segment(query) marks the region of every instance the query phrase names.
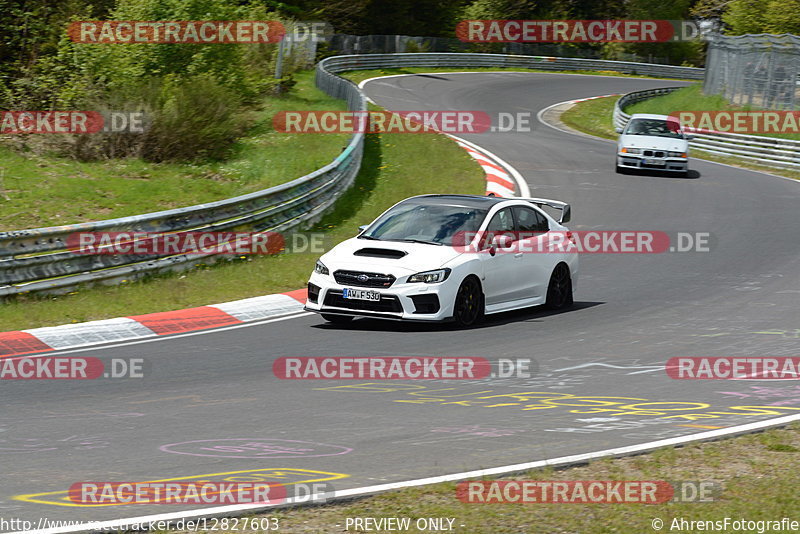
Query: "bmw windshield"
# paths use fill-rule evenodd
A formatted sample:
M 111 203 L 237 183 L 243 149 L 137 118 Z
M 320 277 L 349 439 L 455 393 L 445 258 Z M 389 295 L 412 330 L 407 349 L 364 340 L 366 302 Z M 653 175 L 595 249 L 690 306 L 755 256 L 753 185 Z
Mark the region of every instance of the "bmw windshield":
M 369 227 L 359 238 L 386 241 L 416 242 L 437 245 L 453 245 L 453 238 L 466 232 L 475 233 L 489 210 L 485 208 L 480 208 L 409 201 L 399 204 L 384 214 Z
M 683 135 L 680 131 L 680 126 L 677 122 L 657 119 L 647 119 L 641 118 L 631 120 L 624 132 L 625 135 L 639 135 L 682 139 Z

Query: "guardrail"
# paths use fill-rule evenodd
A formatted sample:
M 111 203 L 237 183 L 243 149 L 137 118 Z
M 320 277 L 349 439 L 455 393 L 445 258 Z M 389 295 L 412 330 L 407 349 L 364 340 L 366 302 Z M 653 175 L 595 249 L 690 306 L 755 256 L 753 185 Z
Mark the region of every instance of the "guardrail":
M 340 72 L 346 70 L 356 70 L 407 67 L 459 67 L 527 68 L 545 70 L 608 70 L 622 73 L 695 80 L 702 80 L 704 76 L 704 69 L 700 68 L 632 62 L 560 57 L 462 53 L 398 53 L 396 54 L 374 54 L 335 56 L 323 60 L 327 68 L 333 72 Z
M 770 166 L 796 169 L 800 167 L 800 141 L 788 139 L 763 136 L 721 132 L 690 132 L 695 138 L 689 142 L 691 148 L 719 155 L 730 156 L 756 161 L 764 165 Z M 663 88 L 632 92 L 624 95 L 618 99 L 613 112 L 613 123 L 615 128 L 624 128 L 631 116 L 623 111 L 629 105 L 674 91 L 680 87 Z
M 202 263 L 215 263 L 219 256 L 177 255 L 132 255 L 78 254 L 68 249 L 66 236 L 78 232 L 133 232 L 168 233 L 198 231 L 288 232 L 317 221 L 352 183 L 361 165 L 364 138 L 362 133 L 356 133 L 350 139 L 346 148 L 333 162 L 312 173 L 276 187 L 216 202 L 122 218 L 71 225 L 5 232 L 0 232 L 0 297 L 32 292 L 65 293 L 79 285 L 97 283 L 112 284 L 143 277 L 147 274 L 187 269 Z M 462 67 L 529 68 L 545 70 L 611 70 L 625 73 L 688 79 L 703 79 L 703 69 L 654 64 L 557 57 L 453 53 L 420 53 L 416 54 L 374 54 L 330 57 L 317 63 L 315 80 L 318 87 L 331 96 L 346 100 L 350 111 L 366 111 L 366 99 L 356 85 L 335 73 L 351 70 L 403 67 Z

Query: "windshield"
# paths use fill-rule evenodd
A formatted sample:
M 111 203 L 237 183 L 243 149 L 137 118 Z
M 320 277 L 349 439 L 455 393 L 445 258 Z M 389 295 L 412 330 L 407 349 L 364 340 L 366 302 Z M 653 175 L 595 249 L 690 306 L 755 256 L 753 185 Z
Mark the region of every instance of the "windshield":
M 627 135 L 642 135 L 672 138 L 684 138 L 677 122 L 659 119 L 633 119 L 626 128 L 624 134 Z
M 420 242 L 438 245 L 453 245 L 454 236 L 461 235 L 465 232 L 476 232 L 487 213 L 487 209 L 460 206 L 431 204 L 427 203 L 422 204 L 412 201 L 408 201 L 395 206 L 376 221 L 359 237 L 365 239 L 372 239 L 386 241 L 397 241 Z

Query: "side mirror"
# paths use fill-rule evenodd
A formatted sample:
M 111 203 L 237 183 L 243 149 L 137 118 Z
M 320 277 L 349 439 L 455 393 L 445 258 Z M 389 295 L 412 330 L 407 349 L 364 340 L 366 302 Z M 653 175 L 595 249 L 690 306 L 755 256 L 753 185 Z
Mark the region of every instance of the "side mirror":
M 619 127 L 615 127 L 615 129 L 616 133 L 617 133 L 621 134 L 623 130 L 623 128 Z
M 513 247 L 513 240 L 510 236 L 503 234 L 499 235 L 493 236 L 492 243 L 492 247 L 498 249 L 505 249 Z
M 570 221 L 571 219 L 571 206 L 568 204 L 566 204 L 562 212 L 561 219 L 560 217 L 559 223 L 565 223 Z
M 695 139 L 696 136 L 695 135 L 687 134 L 684 136 L 686 140 L 691 140 Z

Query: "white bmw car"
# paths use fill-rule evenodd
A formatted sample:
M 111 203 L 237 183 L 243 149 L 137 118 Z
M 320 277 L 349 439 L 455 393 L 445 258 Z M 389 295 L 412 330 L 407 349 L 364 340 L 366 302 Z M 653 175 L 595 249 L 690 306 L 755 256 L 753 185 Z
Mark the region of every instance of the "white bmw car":
M 683 133 L 678 122 L 666 115 L 646 114 L 633 114 L 624 129 L 617 129 L 620 134 L 617 145 L 616 172 L 620 173 L 627 169 L 644 169 L 657 170 L 678 173 L 685 176 L 688 172 L 688 158 L 689 146 L 688 142 L 692 137 Z
M 554 200 L 462 195 L 424 195 L 406 199 L 391 207 L 356 236 L 337 245 L 318 260 L 308 283 L 307 310 L 319 313 L 328 321 L 342 323 L 361 317 L 424 321 L 454 321 L 462 327 L 478 323 L 484 315 L 544 304 L 553 310 L 571 307 L 578 274 L 578 253 L 568 229 L 561 224 L 570 220 L 570 205 Z M 543 210 L 542 205 L 561 211 L 558 221 Z

